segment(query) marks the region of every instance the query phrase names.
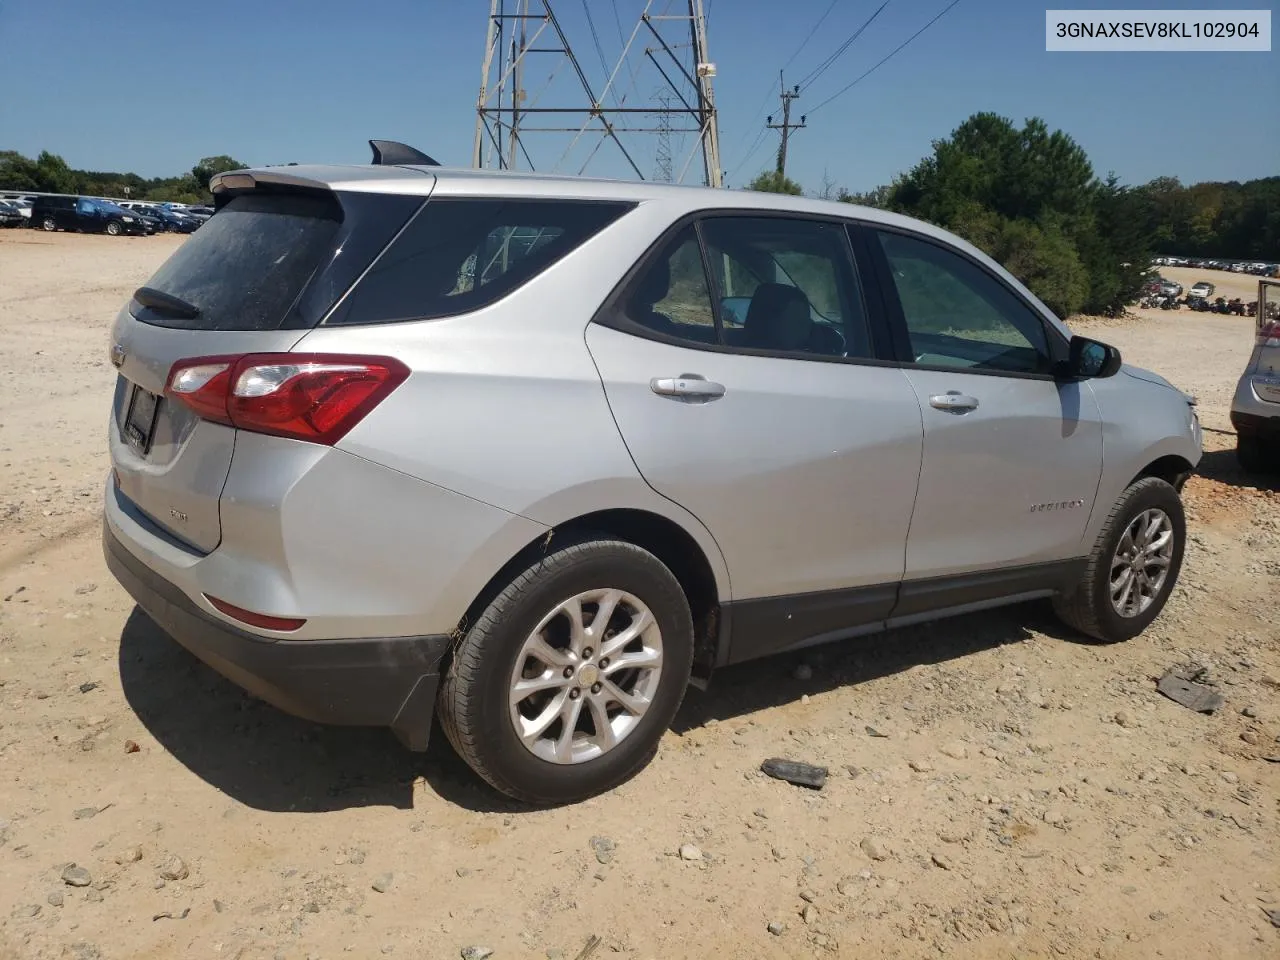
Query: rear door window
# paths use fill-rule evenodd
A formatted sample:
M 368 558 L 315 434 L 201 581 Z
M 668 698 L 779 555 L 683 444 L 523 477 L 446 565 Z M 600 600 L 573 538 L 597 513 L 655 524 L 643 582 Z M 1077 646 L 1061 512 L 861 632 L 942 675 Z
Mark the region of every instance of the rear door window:
M 493 198 L 432 198 L 325 322 L 330 325 L 352 325 L 439 318 L 470 312 L 493 303 L 551 266 L 635 205 L 619 202 Z

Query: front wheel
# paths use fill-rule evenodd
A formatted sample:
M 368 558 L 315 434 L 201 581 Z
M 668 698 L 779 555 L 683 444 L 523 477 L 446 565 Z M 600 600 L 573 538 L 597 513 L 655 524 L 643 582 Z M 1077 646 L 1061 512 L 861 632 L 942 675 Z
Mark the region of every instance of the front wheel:
M 1172 485 L 1159 478 L 1145 477 L 1130 485 L 1119 498 L 1103 526 L 1081 579 L 1071 589 L 1054 599 L 1055 611 L 1064 622 L 1090 637 L 1107 642 L 1125 641 L 1142 632 L 1161 612 L 1176 583 L 1183 557 L 1185 537 L 1185 517 L 1180 497 Z
M 120 223 L 116 221 L 109 221 L 106 226 L 106 232 L 112 236 L 118 236 L 122 233 L 122 228 Z
M 490 603 L 456 649 L 438 698 L 442 727 L 454 748 L 476 773 L 502 793 L 525 802 L 542 805 L 574 803 L 610 789 L 632 777 L 650 761 L 682 700 L 692 666 L 693 626 L 687 599 L 672 572 L 652 554 L 628 542 L 597 538 L 558 547 L 526 568 Z
M 42 229 L 47 232 L 52 232 L 56 231 L 57 227 L 56 221 L 51 217 L 45 217 L 41 223 Z

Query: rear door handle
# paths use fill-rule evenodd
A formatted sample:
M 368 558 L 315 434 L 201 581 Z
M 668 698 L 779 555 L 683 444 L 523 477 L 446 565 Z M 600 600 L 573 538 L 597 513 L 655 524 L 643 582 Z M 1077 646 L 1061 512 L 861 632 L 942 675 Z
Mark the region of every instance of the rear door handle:
M 724 396 L 726 389 L 723 384 L 711 381 L 698 374 L 682 374 L 678 377 L 668 378 L 653 378 L 650 382 L 651 390 L 657 395 L 693 402 L 706 402 L 718 399 Z
M 955 413 L 965 413 L 979 407 L 979 402 L 976 398 L 962 394 L 957 391 L 950 391 L 944 394 L 935 395 L 930 397 L 930 405 L 937 409 Z

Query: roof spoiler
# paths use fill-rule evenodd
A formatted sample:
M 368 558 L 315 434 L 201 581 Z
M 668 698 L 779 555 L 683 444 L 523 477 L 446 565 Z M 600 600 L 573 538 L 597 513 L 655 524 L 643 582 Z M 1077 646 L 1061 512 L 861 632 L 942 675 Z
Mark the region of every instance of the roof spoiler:
M 372 140 L 368 141 L 373 153 L 372 165 L 417 165 L 440 166 L 437 161 L 418 150 L 405 144 L 388 140 Z

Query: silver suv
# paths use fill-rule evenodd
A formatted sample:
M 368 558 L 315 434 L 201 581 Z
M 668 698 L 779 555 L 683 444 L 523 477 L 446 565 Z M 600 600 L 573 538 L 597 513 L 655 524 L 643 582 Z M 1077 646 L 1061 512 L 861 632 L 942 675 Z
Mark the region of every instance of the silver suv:
M 1229 416 L 1237 434 L 1237 457 L 1242 468 L 1248 471 L 1263 471 L 1280 467 L 1280 374 L 1276 369 L 1280 362 L 1280 280 L 1259 280 L 1256 316 L 1255 346 L 1244 371 L 1238 381 Z
M 119 372 L 111 421 L 103 546 L 111 569 L 149 616 L 198 657 L 260 698 L 316 722 L 389 726 L 410 749 L 423 750 L 436 712 L 453 747 L 496 789 L 530 803 L 568 803 L 616 786 L 648 763 L 690 684 L 704 685 L 715 668 L 812 644 L 1032 598 L 1051 597 L 1068 624 L 1102 641 L 1132 638 L 1158 616 L 1178 577 L 1186 530 L 1178 491 L 1202 454 L 1193 402 L 1157 375 L 1123 365 L 1115 348 L 1077 336 L 992 259 L 944 230 L 883 211 L 777 195 L 378 163 L 367 166 L 290 166 L 238 171 L 214 179 L 217 213 L 138 290 L 114 323 L 110 355 Z

